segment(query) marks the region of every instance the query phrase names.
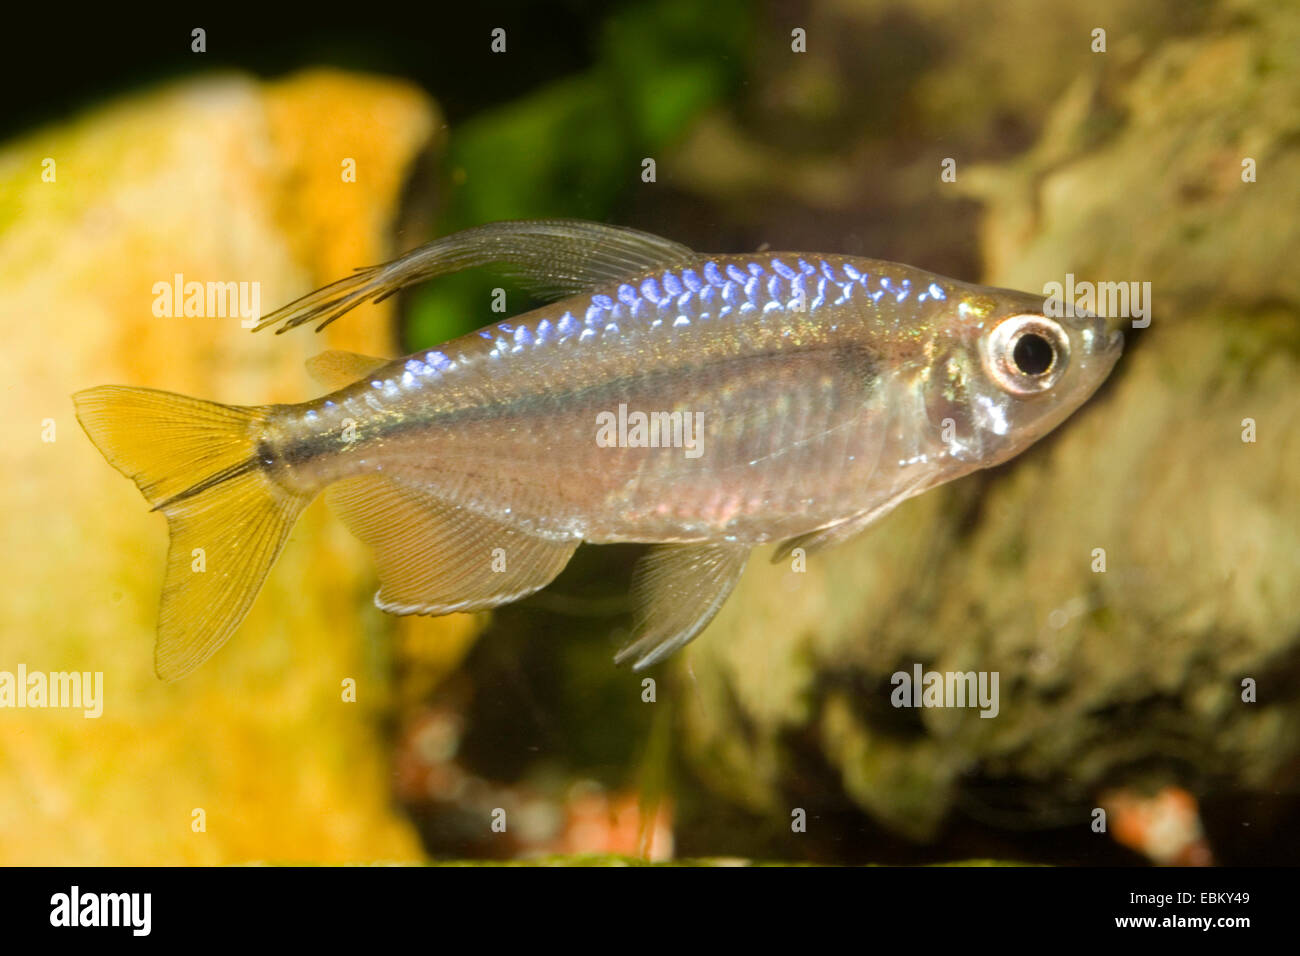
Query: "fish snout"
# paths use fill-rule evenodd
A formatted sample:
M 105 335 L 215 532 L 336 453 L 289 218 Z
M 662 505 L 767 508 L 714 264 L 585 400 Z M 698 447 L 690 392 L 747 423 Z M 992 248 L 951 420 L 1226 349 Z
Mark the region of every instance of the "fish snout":
M 1122 350 L 1123 342 L 1123 334 L 1117 323 L 1103 316 L 1089 315 L 1081 320 L 1082 327 L 1080 331 L 1085 353 L 1091 357 L 1108 358 L 1117 357 Z

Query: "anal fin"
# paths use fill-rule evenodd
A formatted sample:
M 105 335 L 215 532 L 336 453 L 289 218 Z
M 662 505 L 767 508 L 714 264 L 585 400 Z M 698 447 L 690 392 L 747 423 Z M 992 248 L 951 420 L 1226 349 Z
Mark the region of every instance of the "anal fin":
M 654 547 L 639 563 L 634 573 L 633 594 L 637 607 L 636 625 L 637 637 L 615 656 L 617 664 L 632 659 L 634 670 L 641 670 L 667 657 L 697 636 L 714 617 L 738 581 L 750 552 L 749 546 L 736 544 L 667 544 Z
M 524 533 L 491 519 L 460 509 L 415 486 L 381 476 L 368 475 L 344 480 L 327 489 L 327 500 L 349 529 L 375 552 L 381 586 L 374 599 L 377 606 L 390 613 L 437 615 L 490 608 L 513 601 L 546 587 L 563 569 L 580 543 L 573 539 L 553 540 Z

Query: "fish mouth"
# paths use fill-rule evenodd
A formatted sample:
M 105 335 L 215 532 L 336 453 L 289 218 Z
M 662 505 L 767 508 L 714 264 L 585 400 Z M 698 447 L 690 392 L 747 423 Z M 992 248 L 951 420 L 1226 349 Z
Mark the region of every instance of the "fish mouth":
M 1112 320 L 1099 316 L 1093 316 L 1088 330 L 1091 340 L 1091 347 L 1088 351 L 1097 358 L 1112 359 L 1116 358 L 1122 350 L 1124 338 L 1121 327 Z
M 1097 351 L 1094 357 L 1094 364 L 1099 368 L 1104 368 L 1107 376 L 1118 362 L 1123 350 L 1124 338 L 1122 331 L 1118 329 L 1103 333 L 1104 338 L 1099 339 L 1101 346 Z
M 1095 378 L 1097 384 L 1106 377 L 1117 362 L 1123 350 L 1124 337 L 1121 329 L 1110 324 L 1105 318 L 1097 317 L 1083 330 L 1083 346 L 1078 355 L 1081 370 L 1085 370 L 1085 378 Z

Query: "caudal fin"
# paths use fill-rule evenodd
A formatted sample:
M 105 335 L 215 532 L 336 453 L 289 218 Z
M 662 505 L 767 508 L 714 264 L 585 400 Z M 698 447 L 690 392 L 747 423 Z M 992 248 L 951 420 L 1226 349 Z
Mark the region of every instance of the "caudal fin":
M 243 620 L 308 498 L 285 490 L 261 467 L 256 451 L 269 408 L 228 406 L 150 389 L 103 385 L 73 395 L 79 421 L 95 445 L 112 465 L 135 482 L 147 500 L 169 520 L 170 544 L 158 623 L 154 670 L 161 679 L 175 680 L 191 672 L 218 650 Z

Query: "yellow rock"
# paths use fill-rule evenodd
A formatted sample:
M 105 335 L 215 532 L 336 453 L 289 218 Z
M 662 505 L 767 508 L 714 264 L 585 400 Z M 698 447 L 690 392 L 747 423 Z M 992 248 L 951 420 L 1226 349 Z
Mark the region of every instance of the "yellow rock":
M 265 311 L 359 266 L 391 257 L 396 208 L 415 159 L 435 142 L 442 124 L 427 97 L 403 83 L 316 71 L 272 84 L 228 75 L 161 89 L 32 134 L 0 148 L 0 328 L 5 336 L 0 488 L 9 511 L 0 525 L 0 670 L 103 672 L 103 713 L 96 720 L 71 710 L 0 709 L 0 864 L 213 864 L 252 860 L 329 861 L 420 858 L 416 834 L 390 807 L 387 750 L 377 719 L 393 703 L 389 664 L 394 623 L 370 606 L 373 569 L 369 556 L 317 502 L 305 514 L 247 621 L 226 648 L 192 677 L 171 686 L 152 675 L 153 632 L 166 546 L 165 523 L 96 452 L 75 422 L 70 394 L 107 382 L 155 387 L 243 405 L 300 400 L 317 393 L 303 369 L 303 360 L 325 347 L 394 354 L 390 304 L 367 306 L 324 334 L 252 335 L 237 318 L 156 316 L 157 282 L 256 282 Z M 418 644 L 444 632 L 460 648 L 477 625 L 468 619 L 447 618 L 406 624 Z M 343 700 L 348 680 L 356 683 L 356 704 Z M 347 162 L 355 161 L 355 182 L 344 181 Z

